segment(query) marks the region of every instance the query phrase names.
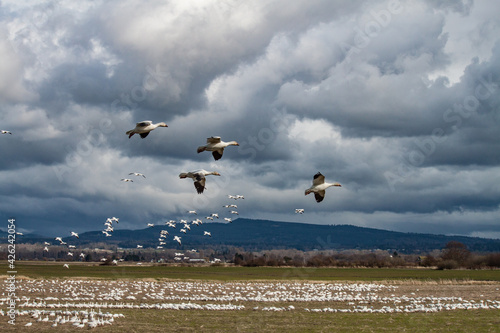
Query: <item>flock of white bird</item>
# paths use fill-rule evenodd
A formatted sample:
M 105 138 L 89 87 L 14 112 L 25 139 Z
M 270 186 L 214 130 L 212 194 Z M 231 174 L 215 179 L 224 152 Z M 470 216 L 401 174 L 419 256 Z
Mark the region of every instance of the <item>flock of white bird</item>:
M 17 282 L 17 315 L 22 316 L 29 316 L 28 323 L 47 322 L 53 326 L 61 325 L 65 323 L 81 327 L 94 327 L 112 324 L 115 318 L 123 317 L 122 314 L 103 313 L 102 310 L 119 309 L 205 310 L 235 310 L 278 311 L 402 313 L 424 312 L 428 313 L 453 310 L 467 310 L 500 309 L 500 295 L 498 284 L 481 286 L 490 296 L 477 295 L 473 297 L 461 296 L 461 292 L 467 293 L 467 289 L 451 285 L 438 287 L 436 292 L 442 294 L 448 292 L 455 296 L 442 296 L 432 295 L 425 285 L 408 285 L 401 291 L 402 285 L 390 285 L 379 283 L 261 282 L 158 281 L 110 280 L 64 280 L 22 279 Z M 0 298 L 0 308 L 5 308 L 10 300 L 4 291 Z M 3 281 L 3 291 L 7 282 Z M 1 311 L 0 315 L 5 316 L 5 312 Z

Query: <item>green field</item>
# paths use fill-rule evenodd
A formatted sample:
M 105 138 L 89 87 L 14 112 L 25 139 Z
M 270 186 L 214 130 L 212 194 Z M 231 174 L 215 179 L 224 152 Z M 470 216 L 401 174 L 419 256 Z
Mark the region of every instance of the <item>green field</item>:
M 129 278 L 138 279 L 142 278 L 167 279 L 192 279 L 230 281 L 240 280 L 303 280 L 336 281 L 348 280 L 353 281 L 373 281 L 413 279 L 422 280 L 465 280 L 488 281 L 500 281 L 500 270 L 452 270 L 416 269 L 340 268 L 292 268 L 262 267 L 235 267 L 213 266 L 137 266 L 133 265 L 105 266 L 76 263 L 69 262 L 70 269 L 63 268 L 63 263 L 51 263 L 21 262 L 17 261 L 16 266 L 18 276 L 26 276 L 32 278 L 63 278 L 84 277 L 104 279 L 114 279 Z
M 16 266 L 18 282 L 28 284 L 32 281 L 40 281 L 48 286 L 28 294 L 24 288 L 16 296 L 40 297 L 55 296 L 60 300 L 70 295 L 59 291 L 52 295 L 49 290 L 74 278 L 91 278 L 97 281 L 84 281 L 88 287 L 100 286 L 106 291 L 123 283 L 131 286 L 138 281 L 158 281 L 159 286 L 170 281 L 190 281 L 194 283 L 212 281 L 215 289 L 227 284 L 247 285 L 254 283 L 261 287 L 262 283 L 318 281 L 311 284 L 330 283 L 395 283 L 398 287 L 381 296 L 389 296 L 394 293 L 398 297 L 410 296 L 415 293 L 419 296 L 454 296 L 479 302 L 485 299 L 500 300 L 500 270 L 466 270 L 331 268 L 275 268 L 271 267 L 175 266 L 139 266 L 133 265 L 111 266 L 69 262 L 70 269 L 63 268 L 63 263 L 31 262 L 17 261 Z M 212 310 L 100 309 L 104 312 L 121 313 L 126 317 L 118 319 L 111 325 L 93 329 L 100 332 L 294 332 L 500 332 L 500 310 L 494 309 L 441 311 L 432 313 L 354 313 L 310 312 L 305 309 L 338 308 L 353 308 L 346 302 L 302 302 L 280 301 L 275 302 L 235 301 L 234 305 L 244 305 L 244 310 Z M 77 332 L 83 330 L 68 324 L 54 328 L 49 322 L 37 322 L 29 316 L 19 316 L 15 327 L 8 325 L 6 317 L 0 317 L 0 331 L 5 332 Z M 286 307 L 292 305 L 296 308 L 292 311 L 270 312 L 261 310 L 264 306 Z M 143 296 L 154 289 L 147 289 L 138 300 L 128 301 L 136 304 L 161 302 Z M 198 304 L 207 304 L 207 301 L 191 301 Z M 98 280 L 105 280 L 111 282 L 97 284 Z M 29 322 L 34 322 L 32 327 L 23 326 Z M 211 291 L 203 288 L 203 294 Z M 4 302 L 2 309 L 6 311 Z M 94 288 L 93 293 L 99 292 Z

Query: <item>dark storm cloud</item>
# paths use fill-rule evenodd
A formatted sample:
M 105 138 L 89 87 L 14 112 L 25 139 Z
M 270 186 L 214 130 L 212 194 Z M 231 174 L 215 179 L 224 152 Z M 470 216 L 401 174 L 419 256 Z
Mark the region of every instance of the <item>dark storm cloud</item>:
M 495 2 L 445 1 L 369 1 L 221 2 L 155 2 L 113 1 L 85 3 L 50 2 L 30 7 L 4 1 L 0 23 L 0 54 L 6 65 L 0 65 L 1 129 L 12 130 L 14 135 L 0 136 L 1 159 L 0 178 L 7 193 L 0 198 L 2 215 L 17 215 L 26 230 L 54 232 L 75 227 L 97 230 L 108 216 L 120 216 L 126 226 L 132 228 L 172 218 L 181 218 L 187 209 L 214 210 L 227 203 L 227 194 L 246 194 L 240 213 L 249 217 L 297 220 L 293 208 L 304 207 L 314 221 L 347 223 L 416 231 L 409 223 L 436 232 L 475 234 L 498 230 L 493 218 L 499 209 L 498 171 L 500 54 L 498 44 L 499 21 L 491 9 Z M 220 171 L 223 176 L 208 181 L 205 195 L 196 195 L 192 183 L 179 179 L 178 173 L 201 168 Z M 318 170 L 330 181 L 339 181 L 344 187 L 329 189 L 323 204 L 303 195 Z M 216 162 L 209 152 L 198 154 L 195 150 L 211 136 L 221 136 L 224 141 L 236 140 L 241 146 L 227 148 L 222 159 Z M 124 135 L 141 120 L 165 121 L 170 127 L 155 129 L 146 139 Z M 128 184 L 119 181 L 135 170 L 148 176 Z

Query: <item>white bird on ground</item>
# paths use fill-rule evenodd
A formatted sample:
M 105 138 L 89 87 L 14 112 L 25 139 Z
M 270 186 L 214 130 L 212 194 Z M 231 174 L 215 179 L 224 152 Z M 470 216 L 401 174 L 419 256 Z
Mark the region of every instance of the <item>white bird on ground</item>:
M 178 242 L 179 244 L 180 246 L 181 244 L 181 237 L 177 236 L 174 236 L 174 240 Z
M 83 258 L 85 257 L 85 255 L 82 251 L 82 253 L 80 253 L 80 257 Z
M 295 209 L 295 213 L 302 214 L 303 214 L 305 210 L 303 209 Z
M 24 325 L 25 326 L 32 326 L 32 322 L 29 322 Z M 2 132 L 3 132 L 3 131 L 2 130 Z
M 324 199 L 325 195 L 325 190 L 329 187 L 335 186 L 337 187 L 341 187 L 341 184 L 337 183 L 326 183 L 325 181 L 325 177 L 319 172 L 313 176 L 313 185 L 305 191 L 305 195 L 307 195 L 311 193 L 314 193 L 316 201 L 319 203 L 320 202 Z
M 136 123 L 136 127 L 133 129 L 126 132 L 130 139 L 134 134 L 139 134 L 142 139 L 146 138 L 152 130 L 156 129 L 158 127 L 168 127 L 168 125 L 163 122 L 153 124 L 153 122 L 149 120 L 148 120 Z
M 211 237 L 211 233 L 207 231 L 204 231 L 204 235 L 209 236 Z
M 124 178 L 125 179 L 121 179 L 121 181 L 126 182 L 133 182 L 133 180 L 132 179 Z
M 74 236 L 79 239 L 79 237 L 78 233 L 74 232 L 71 232 L 71 236 Z
M 141 176 L 145 178 L 146 178 L 144 174 L 135 172 L 132 172 L 128 174 L 130 175 Z
M 230 223 L 232 223 L 232 219 L 230 218 L 224 218 L 224 220 Z
M 200 194 L 204 192 L 206 179 L 205 177 L 209 175 L 213 175 L 220 176 L 219 172 L 213 171 L 207 171 L 203 169 L 185 173 L 178 174 L 181 179 L 188 178 L 189 178 L 193 179 L 195 188 L 196 188 L 198 194 Z
M 12 133 L 10 131 L 6 130 L 1 130 L 1 134 L 8 134 L 12 135 Z
M 216 137 L 212 136 L 213 137 L 207 138 L 207 144 L 203 146 L 198 147 L 197 152 L 200 153 L 204 151 L 212 151 L 212 154 L 215 160 L 219 160 L 222 157 L 224 149 L 225 148 L 231 145 L 238 146 L 240 145 L 235 141 L 226 142 L 222 141 L 221 142 L 221 138 L 217 136 Z

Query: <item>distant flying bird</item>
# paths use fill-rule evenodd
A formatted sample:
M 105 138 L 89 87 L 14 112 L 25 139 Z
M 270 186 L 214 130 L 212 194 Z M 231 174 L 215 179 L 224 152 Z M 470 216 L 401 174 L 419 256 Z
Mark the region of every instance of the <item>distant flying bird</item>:
M 179 244 L 180 246 L 181 244 L 181 237 L 177 236 L 174 236 L 174 240 L 178 242 Z
M 115 223 L 119 223 L 119 218 L 115 217 L 112 217 L 111 220 L 117 222 Z
M 69 257 L 70 256 L 73 256 L 73 253 L 72 252 L 68 252 Z
M 182 232 L 186 234 L 187 233 L 186 229 L 180 229 L 180 232 Z
M 244 196 L 242 195 L 236 195 L 236 199 L 244 199 Z
M 63 243 L 63 241 L 61 237 L 56 237 L 55 240 L 60 241 L 58 242 Z
M 126 182 L 133 182 L 133 180 L 131 179 L 123 178 L 125 179 L 121 179 L 121 181 Z
M 129 173 L 129 175 L 141 176 L 145 178 L 146 178 L 144 174 L 135 172 L 131 172 L 133 173 Z
M 189 178 L 193 179 L 195 188 L 196 188 L 198 194 L 200 194 L 204 192 L 206 179 L 205 177 L 209 175 L 213 175 L 220 176 L 219 172 L 213 171 L 207 171 L 203 169 L 185 173 L 178 174 L 181 179 L 188 178 Z
M 68 245 L 68 248 L 72 248 L 74 249 L 77 247 L 74 245 Z
M 103 235 L 104 233 L 106 237 L 110 237 L 113 236 L 106 231 L 102 231 Z
M 212 216 L 211 216 L 204 217 L 208 220 L 213 220 L 213 217 Z
M 166 225 L 173 228 L 176 228 L 176 225 L 174 220 L 170 220 L 170 221 L 165 222 Z
M 204 151 L 212 151 L 212 154 L 215 160 L 219 160 L 222 157 L 224 149 L 225 148 L 231 145 L 238 146 L 240 145 L 235 141 L 226 142 L 220 140 L 222 139 L 218 136 L 215 137 L 213 136 L 209 138 L 207 138 L 207 144 L 203 146 L 198 147 L 197 152 L 200 153 Z
M 10 131 L 6 130 L 1 130 L 1 134 L 8 134 L 12 135 L 12 133 Z
M 226 205 L 222 207 L 229 208 L 237 208 L 237 205 L 233 204 L 229 204 L 231 205 Z
M 197 215 L 197 214 L 196 210 L 189 210 L 188 213 L 191 214 Z
M 44 247 L 43 251 L 47 251 L 48 252 L 49 251 L 47 246 L 45 247 Z
M 52 245 L 50 243 L 46 242 L 44 242 L 44 245 Z
M 332 186 L 341 187 L 341 184 L 337 183 L 326 183 L 325 181 L 325 177 L 319 172 L 313 176 L 313 184 L 309 189 L 305 190 L 305 195 L 307 195 L 311 193 L 314 193 L 316 201 L 319 203 L 320 202 L 324 199 L 325 195 L 325 191 L 327 188 Z
M 148 120 L 136 123 L 136 127 L 133 129 L 126 132 L 130 139 L 134 134 L 139 134 L 142 139 L 146 138 L 152 130 L 156 129 L 158 127 L 169 127 L 163 122 L 153 124 L 153 122 L 149 120 Z
M 210 236 L 211 238 L 211 233 L 207 231 L 204 231 L 204 235 Z
M 295 209 L 295 213 L 302 214 L 303 214 L 305 210 L 303 209 Z
M 68 264 L 64 264 L 63 266 L 64 268 L 68 268 L 69 270 L 69 265 Z
M 71 232 L 71 236 L 74 236 L 79 239 L 79 237 L 78 233 L 74 232 Z
M 219 217 L 217 213 L 212 213 L 211 216 L 212 217 L 219 219 Z
M 230 223 L 232 223 L 232 219 L 230 218 L 224 218 L 224 220 Z
M 150 223 L 148 223 L 147 226 L 150 227 L 154 227 L 154 224 Z
M 237 211 L 231 211 L 231 214 L 239 215 Z
M 137 248 L 143 248 L 143 246 L 141 245 L 137 245 Z

